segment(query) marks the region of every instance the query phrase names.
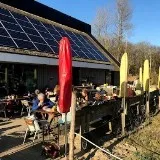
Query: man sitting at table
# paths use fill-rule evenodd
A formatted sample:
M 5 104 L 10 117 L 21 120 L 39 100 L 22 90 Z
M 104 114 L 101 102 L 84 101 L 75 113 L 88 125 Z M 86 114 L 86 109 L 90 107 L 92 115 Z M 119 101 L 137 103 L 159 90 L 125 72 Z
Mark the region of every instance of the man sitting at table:
M 36 98 L 33 102 L 32 110 L 33 112 L 40 109 L 47 110 L 45 109 L 52 108 L 54 105 L 54 103 L 48 99 L 44 97 L 46 96 L 42 93 L 41 93 L 39 94 L 38 95 L 37 100 Z
M 94 101 L 93 105 L 98 105 L 102 102 L 103 102 L 101 93 L 100 92 L 96 92 L 95 97 L 94 96 L 95 101 Z

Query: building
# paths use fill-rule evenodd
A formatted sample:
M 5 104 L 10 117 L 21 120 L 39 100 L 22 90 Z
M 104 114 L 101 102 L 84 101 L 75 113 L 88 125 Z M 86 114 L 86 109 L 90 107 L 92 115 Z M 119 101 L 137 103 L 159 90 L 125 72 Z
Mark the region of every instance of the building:
M 48 85 L 48 87 L 53 87 L 58 81 L 57 75 L 58 67 L 57 69 L 58 59 L 58 44 L 61 38 L 65 36 L 69 38 L 71 43 L 73 58 L 73 83 L 77 85 L 86 80 L 97 84 L 101 84 L 106 82 L 117 85 L 119 78 L 119 62 L 107 51 L 101 45 L 91 34 L 91 26 L 74 18 L 46 6 L 33 0 L 0 0 L 0 71 L 0 82 L 1 86 L 7 83 L 12 91 L 17 89 L 19 85 L 22 85 L 23 90 L 33 90 L 35 87 L 42 88 Z

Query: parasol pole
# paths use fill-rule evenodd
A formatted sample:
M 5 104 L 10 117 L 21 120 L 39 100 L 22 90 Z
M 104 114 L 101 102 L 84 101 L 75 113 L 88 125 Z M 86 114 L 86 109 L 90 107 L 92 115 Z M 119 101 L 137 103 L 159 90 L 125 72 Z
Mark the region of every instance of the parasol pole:
M 72 92 L 72 99 L 71 103 L 72 101 L 71 106 L 71 116 L 72 116 L 70 129 L 70 133 L 69 142 L 70 140 L 69 145 L 69 160 L 74 160 L 74 145 L 75 131 L 75 122 L 76 108 L 76 98 L 77 100 L 76 96 L 76 92 L 74 92 L 76 91 Z
M 67 160 L 67 145 L 68 141 L 67 132 L 67 113 L 65 113 L 65 157 Z

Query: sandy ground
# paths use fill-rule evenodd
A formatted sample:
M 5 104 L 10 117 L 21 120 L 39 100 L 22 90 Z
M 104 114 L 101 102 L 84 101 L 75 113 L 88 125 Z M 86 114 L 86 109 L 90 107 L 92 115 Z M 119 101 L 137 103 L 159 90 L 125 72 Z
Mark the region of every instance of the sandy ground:
M 106 150 L 119 157 L 124 160 L 159 160 L 160 158 L 160 114 L 153 117 L 150 124 L 138 131 L 125 138 L 115 138 L 111 136 L 113 135 L 107 134 L 103 138 L 99 138 L 99 146 L 103 147 Z M 25 160 L 33 159 L 44 160 L 46 159 L 41 156 L 41 145 L 42 139 L 36 141 L 34 145 L 30 145 L 31 143 L 31 139 L 27 140 L 26 147 L 22 145 L 24 133 L 26 126 L 22 117 L 17 119 L 15 119 L 8 121 L 3 121 L 0 118 L 0 157 L 3 160 Z M 79 146 L 80 146 L 78 137 L 76 137 L 75 144 L 76 151 L 75 159 L 80 160 L 115 160 L 115 158 L 107 155 L 103 152 L 98 149 L 94 148 L 86 152 L 79 152 Z M 63 143 L 64 138 L 60 136 L 60 142 Z M 16 150 L 15 154 L 10 152 Z

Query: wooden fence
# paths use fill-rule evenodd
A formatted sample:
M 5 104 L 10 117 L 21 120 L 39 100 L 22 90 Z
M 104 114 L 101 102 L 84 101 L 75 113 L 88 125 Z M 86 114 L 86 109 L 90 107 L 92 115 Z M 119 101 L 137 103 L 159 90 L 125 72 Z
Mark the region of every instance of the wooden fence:
M 76 112 L 76 121 L 75 119 L 76 125 L 76 131 L 80 131 L 81 135 L 86 135 L 84 134 L 89 133 L 91 129 L 93 124 L 98 121 L 105 122 L 106 125 L 111 124 L 111 129 L 114 134 L 119 134 L 121 131 L 121 124 L 122 126 L 121 119 L 121 114 L 123 110 L 121 106 L 122 100 L 123 99 L 117 99 L 119 100 L 104 102 L 103 104 L 91 106 L 87 106 Z M 145 114 L 146 112 L 146 107 L 145 94 L 134 97 L 128 98 L 126 99 L 127 109 L 125 117 L 125 130 L 126 134 L 127 132 L 136 128 L 142 124 L 145 120 L 146 118 Z M 158 110 L 159 96 L 159 89 L 155 91 L 151 92 L 149 96 L 149 103 L 150 105 L 149 112 L 151 116 L 157 113 L 159 109 Z M 81 145 L 83 141 L 81 139 Z

